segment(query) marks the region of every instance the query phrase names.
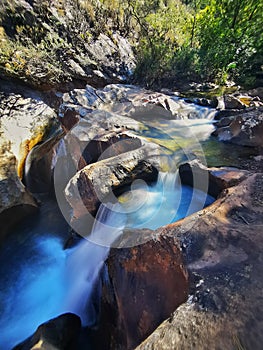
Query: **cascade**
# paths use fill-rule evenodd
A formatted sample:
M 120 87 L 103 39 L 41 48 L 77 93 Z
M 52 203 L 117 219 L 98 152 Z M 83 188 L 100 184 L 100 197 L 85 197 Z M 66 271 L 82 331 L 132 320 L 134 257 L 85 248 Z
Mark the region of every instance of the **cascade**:
M 88 240 L 84 239 L 70 253 L 68 257 L 66 270 L 69 288 L 69 292 L 65 302 L 67 310 L 80 316 L 84 327 L 93 324 L 96 320 L 97 312 L 95 307 L 96 301 L 90 302 L 93 290 L 104 262 L 108 255 L 110 247 L 114 241 L 122 232 L 126 223 L 126 216 L 122 213 L 119 203 L 103 203 L 99 208 L 94 224 L 93 228 Z M 86 303 L 89 299 L 89 304 Z
M 188 186 L 182 185 L 180 179 L 178 171 L 174 173 L 167 173 L 159 172 L 158 180 L 155 184 L 147 186 L 144 182 L 139 181 L 128 191 L 119 197 L 119 199 L 126 214 L 127 218 L 126 227 L 133 228 L 143 228 L 156 229 L 161 226 L 174 222 L 201 209 L 214 201 L 214 198 L 199 190 Z
M 84 239 L 74 248 L 64 250 L 64 234 L 69 229 L 56 206 L 56 210 L 48 201 L 40 208 L 40 216 L 26 220 L 23 227 L 17 228 L 15 233 L 8 238 L 0 249 L 0 349 L 8 350 L 31 335 L 39 325 L 65 312 L 72 312 L 78 314 L 81 318 L 83 326 L 92 325 L 96 321 L 98 313 L 97 304 L 100 295 L 98 277 L 110 248 L 126 227 L 139 229 L 144 228 L 154 229 L 178 220 L 198 210 L 211 203 L 214 199 L 203 192 L 181 184 L 179 175 L 176 170 L 174 173 L 159 173 L 158 180 L 155 184 L 147 184 L 141 180 L 134 181 L 128 189 L 116 199 L 116 203 L 103 203 L 99 208 L 93 228 L 88 240 Z M 164 121 L 159 126 L 153 121 L 149 128 L 149 137 L 171 140 L 180 144 L 179 137 L 187 141 L 187 145 L 192 145 L 192 139 L 206 140 L 213 127 L 212 122 L 202 119 L 189 121 L 181 120 Z M 57 148 L 53 166 L 58 163 L 59 173 L 63 174 L 58 193 L 63 193 L 66 183 L 76 171 L 73 163 L 69 164 L 63 139 Z M 25 180 L 30 182 L 30 156 L 26 162 Z
M 61 222 L 55 218 L 59 215 L 58 211 L 54 216 L 54 207 L 49 203 L 41 209 L 41 218 L 36 218 L 38 224 L 27 221 L 21 229 L 17 231 L 17 235 L 10 238 L 0 252 L 0 349 L 8 350 L 31 335 L 39 325 L 63 313 L 72 312 L 80 316 L 83 326 L 90 325 L 96 321 L 97 314 L 96 305 L 96 298 L 91 301 L 94 286 L 104 262 L 108 254 L 111 243 L 118 237 L 125 225 L 125 218 L 118 208 L 119 204 L 104 204 L 99 209 L 91 235 L 93 241 L 97 240 L 99 244 L 95 244 L 89 240 L 84 239 L 75 247 L 64 251 L 62 235 L 66 228 L 61 217 Z M 50 220 L 47 226 L 46 219 Z

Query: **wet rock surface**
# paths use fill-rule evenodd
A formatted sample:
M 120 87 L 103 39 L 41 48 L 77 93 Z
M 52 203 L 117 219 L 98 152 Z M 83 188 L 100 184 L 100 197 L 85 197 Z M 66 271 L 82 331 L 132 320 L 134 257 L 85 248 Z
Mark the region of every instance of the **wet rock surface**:
M 148 143 L 135 150 L 88 165 L 78 172 L 69 182 L 65 190 L 66 197 L 74 211 L 73 216 L 76 220 L 88 212 L 94 216 L 101 202 L 115 198 L 113 191 L 130 184 L 136 179 L 142 179 L 150 181 L 156 180 L 158 172 L 157 168 L 160 168 L 160 150 L 158 146 Z
M 216 198 L 220 195 L 222 191 L 228 188 L 236 185 L 249 176 L 249 171 L 228 167 L 213 168 L 209 168 L 205 166 L 199 161 L 195 159 L 180 165 L 179 170 L 180 177 L 183 184 L 199 189 L 207 193 Z
M 170 119 L 181 119 L 209 117 L 210 113 L 212 118 L 213 111 L 209 108 L 205 108 L 197 110 L 193 103 L 189 104 L 182 99 L 178 99 L 178 95 L 154 92 L 134 85 L 115 84 L 111 84 L 99 89 L 95 89 L 87 84 L 86 89 L 76 89 L 64 94 L 62 99 L 62 103 L 60 107 L 60 113 L 62 117 L 66 110 L 76 111 L 80 116 L 84 117 L 94 109 L 108 111 L 118 115 L 131 117 L 137 120 L 148 119 L 152 119 L 152 116 Z
M 242 233 L 233 232 L 228 236 L 226 225 L 235 212 L 235 220 L 239 218 L 244 225 L 249 225 L 248 220 L 252 221 L 253 215 L 257 217 L 259 211 L 253 212 L 246 201 L 247 181 L 250 185 L 254 183 L 255 179 L 263 181 L 261 175 L 252 175 L 248 172 L 233 168 L 207 168 L 195 160 L 189 163 L 184 164 L 178 169 L 183 183 L 187 183 L 189 174 L 193 177 L 201 176 L 203 183 L 206 177 L 209 183 L 208 187 L 216 189 L 218 195 L 223 192 L 217 201 L 209 207 L 177 223 L 169 225 L 154 231 L 144 229 L 140 230 L 136 229 L 125 230 L 116 244 L 121 249 L 112 249 L 109 257 L 106 263 L 108 274 L 103 280 L 103 291 L 101 311 L 100 331 L 105 339 L 105 343 L 100 342 L 101 336 L 95 337 L 95 345 L 105 349 L 132 349 L 152 331 L 163 317 L 168 317 L 172 314 L 171 310 L 181 304 L 177 298 L 179 290 L 186 292 L 186 281 L 169 269 L 174 269 L 174 264 L 184 270 L 185 265 L 190 274 L 190 296 L 187 303 L 180 306 L 177 311 L 144 342 L 137 349 L 162 349 L 181 348 L 181 341 L 185 349 L 197 345 L 197 349 L 205 337 L 198 343 L 192 342 L 192 330 L 196 318 L 209 322 L 203 327 L 208 327 L 210 321 L 217 317 L 221 320 L 219 315 L 223 314 L 227 317 L 229 297 L 234 289 L 238 292 L 237 283 L 242 284 L 242 268 L 245 268 L 248 257 L 248 253 L 243 245 L 245 241 L 244 237 L 237 237 Z M 227 286 L 232 278 L 231 290 L 225 295 Z M 177 324 L 178 311 L 182 309 L 182 313 Z M 215 344 L 212 340 L 209 346 L 213 348 Z M 242 239 L 242 246 L 235 245 Z M 236 228 L 236 221 L 231 224 Z M 159 336 L 159 328 L 163 331 Z M 213 329 L 213 320 L 210 325 Z M 172 321 L 174 326 L 169 327 Z M 242 214 L 242 209 L 247 214 Z M 244 263 L 243 267 L 239 264 Z
M 183 183 L 201 189 L 218 198 L 213 205 L 179 222 L 154 231 L 146 230 L 126 230 L 118 243 L 121 249 L 111 251 L 107 264 L 109 279 L 104 279 L 101 320 L 103 329 L 99 340 L 95 337 L 102 349 L 132 349 L 149 336 L 137 349 L 187 349 L 191 347 L 196 349 L 245 347 L 259 350 L 263 340 L 259 336 L 262 319 L 259 311 L 263 284 L 259 277 L 262 246 L 262 174 L 251 175 L 252 171 L 262 172 L 262 160 L 259 155 L 253 161 L 242 164 L 248 171 L 231 168 L 208 168 L 195 161 L 180 165 L 179 172 Z M 80 221 L 89 212 L 93 218 L 101 202 L 115 194 L 136 179 L 155 180 L 162 164 L 160 147 L 135 133 L 144 127 L 139 121 L 142 117 L 151 119 L 153 114 L 165 118 L 181 119 L 194 117 L 191 107 L 185 114 L 181 110 L 187 103 L 165 94 L 155 93 L 129 85 L 111 85 L 99 90 L 89 86 L 84 89 L 76 89 L 62 95 L 59 116 L 66 136 L 59 146 L 69 152 L 73 172 L 66 175 L 62 166 L 60 176 L 62 192 L 69 181 L 66 191 L 67 200 L 74 210 L 72 218 L 76 225 L 76 233 L 82 224 L 85 237 L 87 230 L 87 221 Z M 31 181 L 36 173 L 36 183 L 25 183 L 32 189 L 41 187 L 41 172 L 45 181 L 50 175 L 44 173 L 53 158 L 54 147 L 63 134 L 54 111 L 44 103 L 35 99 L 13 95 L 6 97 L 1 105 L 1 132 L 4 136 L 1 151 L 1 198 L 5 214 L 10 218 L 8 208 L 36 208 L 34 199 L 25 188 L 17 174 L 17 163 L 21 177 L 25 163 Z M 221 128 L 228 128 L 232 138 L 228 140 L 251 146 L 262 146 L 262 107 L 246 107 L 248 102 L 243 99 L 244 108 L 221 109 L 227 115 L 218 121 L 218 136 Z M 11 130 L 10 117 L 27 132 L 20 143 L 6 137 L 6 130 Z M 186 268 L 189 274 L 190 296 L 187 303 L 188 279 Z M 68 154 L 63 164 L 68 168 Z M 147 235 L 148 241 L 140 246 L 142 236 L 144 243 Z M 5 222 L 7 216 L 1 216 Z

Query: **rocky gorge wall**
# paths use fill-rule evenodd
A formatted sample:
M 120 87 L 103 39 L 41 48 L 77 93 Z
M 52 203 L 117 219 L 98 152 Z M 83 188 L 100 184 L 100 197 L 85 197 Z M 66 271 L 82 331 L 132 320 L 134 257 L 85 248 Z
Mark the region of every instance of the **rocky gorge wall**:
M 130 76 L 135 66 L 135 57 L 128 37 L 129 31 L 127 26 L 125 35 L 120 33 L 120 29 L 111 16 L 112 11 L 100 2 L 88 2 L 67 0 L 43 1 L 15 1 L 3 0 L 0 5 L 0 73 L 1 79 L 13 80 L 23 82 L 40 90 L 51 90 L 55 87 L 65 91 L 77 87 L 83 87 L 88 83 L 96 87 L 101 87 L 114 82 L 125 82 Z M 100 18 L 99 22 L 95 22 L 95 17 Z

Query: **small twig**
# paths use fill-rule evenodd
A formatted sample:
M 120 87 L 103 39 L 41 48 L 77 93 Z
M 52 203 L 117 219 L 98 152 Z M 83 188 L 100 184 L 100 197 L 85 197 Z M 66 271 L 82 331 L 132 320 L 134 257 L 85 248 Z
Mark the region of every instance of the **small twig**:
M 246 224 L 249 225 L 249 223 L 241 214 L 237 212 L 238 213 L 236 213 L 239 218 L 243 220 L 242 221 Z

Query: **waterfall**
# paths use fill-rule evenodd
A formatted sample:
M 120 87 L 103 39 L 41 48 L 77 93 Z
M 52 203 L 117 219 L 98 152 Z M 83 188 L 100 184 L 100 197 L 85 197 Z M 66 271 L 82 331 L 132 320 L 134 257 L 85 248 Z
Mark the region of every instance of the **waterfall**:
M 183 98 L 174 96 L 170 97 L 177 103 L 178 107 L 176 111 L 176 113 L 179 118 L 186 119 L 205 119 L 212 120 L 217 112 L 218 111 L 214 108 L 203 106 L 193 103 L 189 103 L 184 100 Z
M 68 293 L 65 304 L 67 311 L 72 312 L 80 316 L 82 321 L 82 325 L 87 326 L 95 323 L 98 312 L 96 305 L 96 297 L 94 301 L 92 297 L 94 285 L 95 287 L 100 272 L 107 257 L 112 244 L 118 237 L 122 233 L 126 223 L 126 218 L 122 211 L 119 203 L 103 203 L 99 208 L 92 231 L 87 240 L 83 240 L 74 248 L 69 252 L 66 270 L 67 275 Z M 100 297 L 97 294 L 97 299 Z
M 106 203 L 100 206 L 89 240 L 84 239 L 75 247 L 67 250 L 63 249 L 63 237 L 67 229 L 66 225 L 57 208 L 49 202 L 41 207 L 40 216 L 36 218 L 36 223 L 32 219 L 25 221 L 24 226 L 18 229 L 17 235 L 10 236 L 0 250 L 0 349 L 10 350 L 17 344 L 33 334 L 39 325 L 63 313 L 72 312 L 80 316 L 83 326 L 92 325 L 96 321 L 98 313 L 97 305 L 100 297 L 99 290 L 95 290 L 99 273 L 108 254 L 111 244 L 122 231 L 125 225 L 125 216 L 120 212 L 119 204 Z
M 131 190 L 126 192 L 118 198 L 127 217 L 127 222 L 126 226 L 130 228 L 146 228 L 155 229 L 161 226 L 173 222 L 176 214 L 179 203 L 180 203 L 181 191 L 180 179 L 177 171 L 174 173 L 164 173 L 160 172 L 156 183 L 148 186 L 144 181 L 139 181 L 132 186 Z
M 118 198 L 126 215 L 127 219 L 126 227 L 133 228 L 143 228 L 156 229 L 167 224 L 177 221 L 188 215 L 201 209 L 205 206 L 213 202 L 214 198 L 199 190 L 188 186 L 182 185 L 180 179 L 179 172 L 177 171 L 174 173 L 166 173 L 160 172 L 156 183 L 152 185 L 148 185 L 143 182 L 139 182 L 132 187 L 131 190 L 126 192 Z
M 63 313 L 72 312 L 80 316 L 83 326 L 93 325 L 97 321 L 100 292 L 99 276 L 110 249 L 125 227 L 130 228 L 147 228 L 154 229 L 180 219 L 192 212 L 200 209 L 214 200 L 210 197 L 208 202 L 206 193 L 182 185 L 177 171 L 173 173 L 159 173 L 158 180 L 155 184 L 148 184 L 141 180 L 135 180 L 128 190 L 117 198 L 115 203 L 102 203 L 99 209 L 91 233 L 76 246 L 67 250 L 63 250 L 64 233 L 68 230 L 66 224 L 57 207 L 53 206 L 48 202 L 41 207 L 39 217 L 26 221 L 23 228 L 19 228 L 16 235 L 10 236 L 0 252 L 0 348 L 8 350 L 31 335 L 40 324 Z

